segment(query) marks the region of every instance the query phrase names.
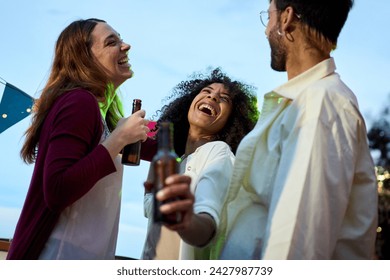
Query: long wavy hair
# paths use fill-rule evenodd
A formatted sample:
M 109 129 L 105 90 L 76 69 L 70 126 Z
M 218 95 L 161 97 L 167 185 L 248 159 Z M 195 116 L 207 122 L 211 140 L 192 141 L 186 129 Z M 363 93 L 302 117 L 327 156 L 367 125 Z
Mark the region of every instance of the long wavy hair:
M 107 125 L 112 132 L 118 121 L 123 115 L 123 110 L 121 102 L 116 94 L 113 86 L 104 70 L 100 67 L 94 58 L 91 49 L 93 43 L 91 34 L 98 23 L 106 21 L 94 18 L 74 21 L 63 30 L 58 39 L 56 44 L 53 63 L 49 77 L 40 97 L 35 102 L 31 124 L 25 133 L 25 141 L 20 153 L 23 160 L 27 163 L 33 163 L 36 158 L 40 135 L 41 130 L 46 117 L 50 109 L 56 100 L 64 93 L 78 88 L 82 88 L 91 92 L 97 99 L 100 102 L 106 103 L 106 96 L 110 96 L 115 95 L 114 100 L 107 113 L 106 118 Z
M 259 115 L 257 104 L 257 98 L 255 94 L 255 87 L 236 81 L 231 80 L 220 68 L 216 68 L 205 74 L 199 73 L 194 73 L 189 80 L 180 82 L 173 90 L 171 96 L 166 99 L 172 101 L 166 105 L 158 112 L 159 117 L 157 121 L 157 129 L 160 122 L 165 121 L 169 121 L 173 123 L 174 127 L 174 146 L 175 150 L 178 155 L 183 155 L 185 151 L 186 143 L 189 131 L 188 111 L 193 100 L 200 92 L 203 88 L 214 83 L 220 83 L 224 85 L 231 97 L 233 106 L 229 117 L 223 129 L 216 134 L 214 139 L 226 142 L 231 148 L 234 154 L 236 151 L 239 143 L 245 135 L 251 131 L 256 123 Z

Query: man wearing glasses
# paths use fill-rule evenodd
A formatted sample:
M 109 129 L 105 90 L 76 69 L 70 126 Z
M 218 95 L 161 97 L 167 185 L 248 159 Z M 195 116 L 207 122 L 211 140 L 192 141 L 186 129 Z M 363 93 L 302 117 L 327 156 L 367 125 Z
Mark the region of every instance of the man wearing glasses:
M 377 187 L 373 161 L 369 152 L 364 121 L 359 111 L 355 95 L 343 82 L 335 71 L 336 67 L 331 51 L 335 49 L 338 37 L 353 5 L 353 0 L 272 0 L 267 11 L 260 12 L 262 22 L 266 28 L 265 33 L 270 45 L 272 70 L 287 72 L 288 81 L 265 95 L 261 116 L 254 130 L 244 138 L 238 149 L 230 189 L 221 219 L 222 228 L 217 237 L 222 249 L 215 254 L 222 259 L 373 259 L 377 221 Z

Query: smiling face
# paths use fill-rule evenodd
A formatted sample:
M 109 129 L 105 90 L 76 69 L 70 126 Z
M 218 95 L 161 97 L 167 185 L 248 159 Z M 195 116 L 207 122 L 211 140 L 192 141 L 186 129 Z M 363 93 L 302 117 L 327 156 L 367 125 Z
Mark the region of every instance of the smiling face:
M 232 100 L 229 93 L 223 84 L 219 83 L 214 83 L 202 89 L 192 102 L 188 114 L 188 119 L 190 126 L 190 135 L 197 137 L 212 137 L 223 129 L 229 117 L 232 110 Z
M 93 54 L 108 76 L 110 81 L 113 83 L 115 88 L 119 87 L 123 82 L 132 77 L 133 73 L 131 66 L 128 61 L 128 56 L 127 54 L 131 46 L 123 42 L 116 31 L 110 26 L 107 23 L 99 22 L 95 27 L 92 33 L 92 37 L 93 43 L 91 49 Z

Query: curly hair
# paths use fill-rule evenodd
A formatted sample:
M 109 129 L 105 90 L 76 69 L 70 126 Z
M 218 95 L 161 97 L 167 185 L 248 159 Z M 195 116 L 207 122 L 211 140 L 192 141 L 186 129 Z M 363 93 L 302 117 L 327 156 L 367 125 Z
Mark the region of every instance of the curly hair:
M 186 143 L 189 131 L 188 111 L 193 100 L 200 92 L 204 88 L 213 83 L 222 83 L 231 96 L 233 106 L 229 117 L 223 129 L 217 134 L 215 140 L 225 141 L 231 148 L 233 153 L 235 154 L 238 146 L 243 137 L 251 131 L 256 123 L 259 115 L 257 107 L 257 98 L 255 94 L 255 87 L 236 81 L 231 80 L 220 68 L 212 69 L 209 74 L 195 73 L 190 77 L 190 80 L 180 82 L 172 91 L 172 95 L 166 100 L 173 100 L 168 104 L 163 106 L 159 113 L 159 117 L 157 121 L 157 125 L 164 121 L 169 121 L 173 123 L 174 127 L 174 149 L 178 155 L 183 155 L 185 152 Z

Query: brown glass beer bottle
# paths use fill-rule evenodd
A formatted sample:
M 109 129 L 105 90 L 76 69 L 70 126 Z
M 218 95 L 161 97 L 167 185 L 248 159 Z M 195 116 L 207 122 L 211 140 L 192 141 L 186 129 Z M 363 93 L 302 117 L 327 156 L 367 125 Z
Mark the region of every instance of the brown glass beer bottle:
M 152 160 L 153 186 L 153 218 L 154 222 L 173 224 L 180 223 L 182 219 L 182 213 L 178 212 L 167 215 L 162 214 L 159 209 L 162 204 L 173 201 L 172 200 L 160 201 L 156 200 L 156 193 L 166 186 L 164 186 L 165 179 L 169 176 L 180 172 L 180 159 L 175 152 L 173 148 L 173 124 L 169 122 L 163 122 L 159 124 L 157 135 L 158 147 L 157 153 Z
M 123 165 L 136 166 L 140 164 L 141 141 L 139 141 L 134 143 L 126 145 L 123 149 L 122 154 L 122 159 L 121 161 Z M 132 110 L 132 114 L 141 109 L 141 105 L 142 101 L 139 99 L 134 99 L 133 102 Z

